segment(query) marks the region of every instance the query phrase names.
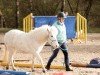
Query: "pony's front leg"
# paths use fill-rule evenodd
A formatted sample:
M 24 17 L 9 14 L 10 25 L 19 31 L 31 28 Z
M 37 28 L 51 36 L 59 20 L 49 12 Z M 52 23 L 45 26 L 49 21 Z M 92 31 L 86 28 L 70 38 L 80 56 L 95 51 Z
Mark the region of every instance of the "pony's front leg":
M 46 72 L 45 65 L 44 67 L 43 61 L 39 53 L 41 53 L 37 51 L 36 53 L 38 58 L 39 58 L 40 61 L 43 69 L 44 74 Z
M 11 68 L 15 70 L 16 68 L 14 66 L 13 57 L 15 53 L 14 49 L 10 47 L 5 45 L 6 52 L 10 53 L 7 55 L 9 55 L 8 58 L 8 64 L 6 68 L 7 69 L 9 69 L 10 66 L 13 67 Z
M 32 57 L 32 67 L 31 65 L 32 72 L 36 71 L 34 69 L 34 62 L 35 58 L 33 54 Z

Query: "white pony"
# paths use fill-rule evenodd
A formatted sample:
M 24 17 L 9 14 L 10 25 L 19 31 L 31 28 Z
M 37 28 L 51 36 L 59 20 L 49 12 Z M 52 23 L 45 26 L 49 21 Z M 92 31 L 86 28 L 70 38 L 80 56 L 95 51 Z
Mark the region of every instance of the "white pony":
M 55 48 L 59 47 L 59 45 L 56 37 L 58 33 L 57 29 L 53 26 L 51 26 L 45 25 L 38 28 L 34 28 L 36 29 L 29 31 L 31 32 L 26 33 L 22 31 L 15 29 L 11 30 L 5 34 L 4 39 L 5 47 L 6 45 L 6 50 L 10 51 L 9 52 L 9 57 L 8 61 L 9 59 L 9 63 L 10 65 L 11 64 L 13 69 L 16 70 L 16 68 L 15 68 L 13 60 L 14 60 L 13 57 L 15 53 L 17 50 L 21 50 L 29 53 L 29 52 L 33 54 L 33 63 L 34 63 L 34 57 L 35 57 L 37 56 L 40 61 L 42 65 L 43 71 L 45 72 L 46 70 L 44 66 L 43 61 L 39 53 L 40 53 L 43 47 L 46 43 L 47 42 L 52 46 Z M 32 69 L 33 71 L 34 69 L 34 64 L 33 64 Z M 9 66 L 8 64 L 8 69 L 9 67 Z

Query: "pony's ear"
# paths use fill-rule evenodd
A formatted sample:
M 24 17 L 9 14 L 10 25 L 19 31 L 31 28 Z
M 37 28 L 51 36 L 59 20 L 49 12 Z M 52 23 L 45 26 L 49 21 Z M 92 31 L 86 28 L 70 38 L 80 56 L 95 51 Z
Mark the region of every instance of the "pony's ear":
M 47 28 L 47 31 L 50 32 L 50 30 L 51 29 Z

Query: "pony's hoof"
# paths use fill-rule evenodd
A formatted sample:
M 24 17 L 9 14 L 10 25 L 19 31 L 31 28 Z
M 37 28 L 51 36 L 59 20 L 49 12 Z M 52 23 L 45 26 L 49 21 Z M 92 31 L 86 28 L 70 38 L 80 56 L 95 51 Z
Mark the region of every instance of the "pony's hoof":
M 33 72 L 35 72 L 34 68 L 32 71 Z
M 8 66 L 5 67 L 7 71 L 9 68 Z
M 13 71 L 16 71 L 16 69 L 13 69 Z
M 14 72 L 15 71 L 17 70 L 13 68 Z
M 43 70 L 43 73 L 46 73 L 46 70 Z

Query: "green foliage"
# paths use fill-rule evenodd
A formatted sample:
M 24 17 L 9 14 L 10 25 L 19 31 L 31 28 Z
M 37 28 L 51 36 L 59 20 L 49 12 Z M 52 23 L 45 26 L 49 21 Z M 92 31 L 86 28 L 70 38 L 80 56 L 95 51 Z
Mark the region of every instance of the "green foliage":
M 88 27 L 88 33 L 100 33 L 100 27 L 90 27 L 92 26 Z
M 0 33 L 5 33 L 9 31 L 10 30 L 12 29 L 10 28 L 0 28 Z
M 0 11 L 2 14 L 4 22 L 4 27 L 10 28 L 14 28 L 16 27 L 16 23 L 18 22 L 18 25 L 19 23 L 19 28 L 21 28 L 22 30 L 23 24 L 23 18 L 32 12 L 34 16 L 42 16 L 47 15 L 52 16 L 56 15 L 60 10 L 61 12 L 62 1 L 64 0 L 0 0 Z M 96 1 L 92 0 L 65 0 L 65 4 L 64 11 L 69 13 L 69 15 L 73 15 L 76 16 L 76 13 L 80 13 L 82 15 L 87 18 L 88 22 L 88 24 L 89 28 L 94 27 L 92 26 L 100 28 L 100 15 L 99 10 L 100 12 L 100 0 L 94 0 Z M 18 1 L 19 3 L 18 8 L 16 4 Z M 17 10 L 19 11 L 19 15 L 17 15 Z M 16 17 L 16 16 L 18 17 L 18 21 L 17 20 Z M 1 28 L 1 23 L 0 26 Z

